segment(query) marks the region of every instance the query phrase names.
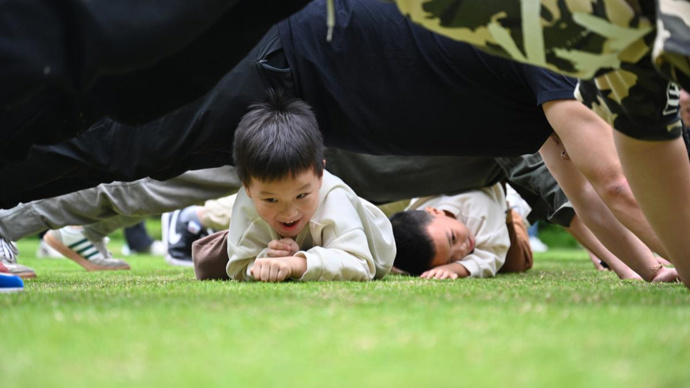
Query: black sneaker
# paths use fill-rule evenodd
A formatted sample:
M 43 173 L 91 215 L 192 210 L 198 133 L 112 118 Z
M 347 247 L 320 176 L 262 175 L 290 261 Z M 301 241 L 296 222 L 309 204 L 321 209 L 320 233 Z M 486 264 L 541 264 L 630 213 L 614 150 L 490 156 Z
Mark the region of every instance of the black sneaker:
M 163 241 L 167 246 L 167 254 L 165 259 L 170 265 L 177 266 L 192 267 L 193 265 L 191 254 L 192 242 L 209 235 L 212 231 L 203 227 L 196 213 L 197 206 L 191 206 L 186 208 L 162 215 L 163 235 Z

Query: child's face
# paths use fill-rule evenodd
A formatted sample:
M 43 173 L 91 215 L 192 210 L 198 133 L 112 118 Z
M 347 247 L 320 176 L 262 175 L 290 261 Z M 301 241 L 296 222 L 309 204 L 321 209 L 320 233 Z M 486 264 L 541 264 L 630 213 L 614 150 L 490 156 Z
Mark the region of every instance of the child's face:
M 432 216 L 432 221 L 427 227 L 427 232 L 431 238 L 435 247 L 435 255 L 431 263 L 431 268 L 457 261 L 462 259 L 474 250 L 475 244 L 474 238 L 464 223 L 436 208 L 428 207 L 424 210 Z
M 310 169 L 293 177 L 289 177 L 281 181 L 267 182 L 252 178 L 245 188 L 247 194 L 251 199 L 260 217 L 265 221 L 282 237 L 295 238 L 308 223 L 314 214 L 319 204 L 319 190 L 321 186 L 322 179 Z

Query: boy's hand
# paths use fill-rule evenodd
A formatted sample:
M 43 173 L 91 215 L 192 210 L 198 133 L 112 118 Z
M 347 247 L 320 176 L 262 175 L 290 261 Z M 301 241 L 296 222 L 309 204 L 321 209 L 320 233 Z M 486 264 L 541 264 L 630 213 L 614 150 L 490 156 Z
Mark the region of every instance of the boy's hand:
M 270 282 L 280 282 L 288 279 L 292 277 L 297 278 L 301 277 L 306 271 L 306 258 L 292 256 L 288 257 L 270 258 L 256 259 L 252 270 L 252 274 L 257 281 Z
M 266 254 L 269 257 L 285 257 L 292 256 L 299 251 L 299 247 L 293 239 L 289 238 L 283 238 L 279 240 L 272 240 L 268 245 L 268 250 Z
M 470 276 L 469 271 L 465 267 L 460 264 L 456 263 L 450 263 L 448 264 L 439 266 L 431 269 L 425 272 L 420 275 L 421 278 L 432 279 L 456 279 Z

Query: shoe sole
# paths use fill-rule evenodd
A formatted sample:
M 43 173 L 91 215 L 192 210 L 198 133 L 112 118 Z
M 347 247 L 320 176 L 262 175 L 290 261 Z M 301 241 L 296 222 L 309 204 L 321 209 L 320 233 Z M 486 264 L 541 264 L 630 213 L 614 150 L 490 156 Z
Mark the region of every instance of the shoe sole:
M 0 294 L 3 293 L 12 293 L 25 291 L 23 287 L 20 288 L 18 287 L 13 287 L 11 288 L 0 288 Z
M 9 274 L 17 276 L 23 279 L 25 279 L 36 278 L 36 274 L 33 270 L 29 270 L 22 272 L 18 271 L 16 268 L 12 267 L 13 268 L 7 268 L 9 272 L 0 272 L 3 273 L 9 273 Z
M 35 272 L 20 272 L 18 273 L 12 272 L 12 274 L 17 276 L 23 279 L 31 279 L 36 278 L 36 276 Z
M 49 246 L 56 250 L 66 257 L 74 261 L 88 271 L 118 270 L 130 270 L 129 265 L 110 267 L 112 266 L 102 266 L 95 264 L 84 258 L 76 252 L 65 245 L 60 241 L 54 237 L 50 230 L 43 236 L 43 238 Z
M 189 260 L 182 260 L 174 258 L 169 255 L 166 255 L 165 260 L 167 263 L 173 266 L 186 267 L 190 268 L 194 266 L 193 261 Z

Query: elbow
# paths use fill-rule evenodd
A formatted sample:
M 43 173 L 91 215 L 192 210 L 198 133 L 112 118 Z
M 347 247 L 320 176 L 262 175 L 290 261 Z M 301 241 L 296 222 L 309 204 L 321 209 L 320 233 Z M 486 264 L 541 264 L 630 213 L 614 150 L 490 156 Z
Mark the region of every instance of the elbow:
M 599 193 L 605 203 L 609 204 L 609 206 L 614 206 L 617 204 L 623 204 L 626 206 L 637 203 L 627 181 L 624 177 L 620 177 L 620 178 L 607 182 Z

